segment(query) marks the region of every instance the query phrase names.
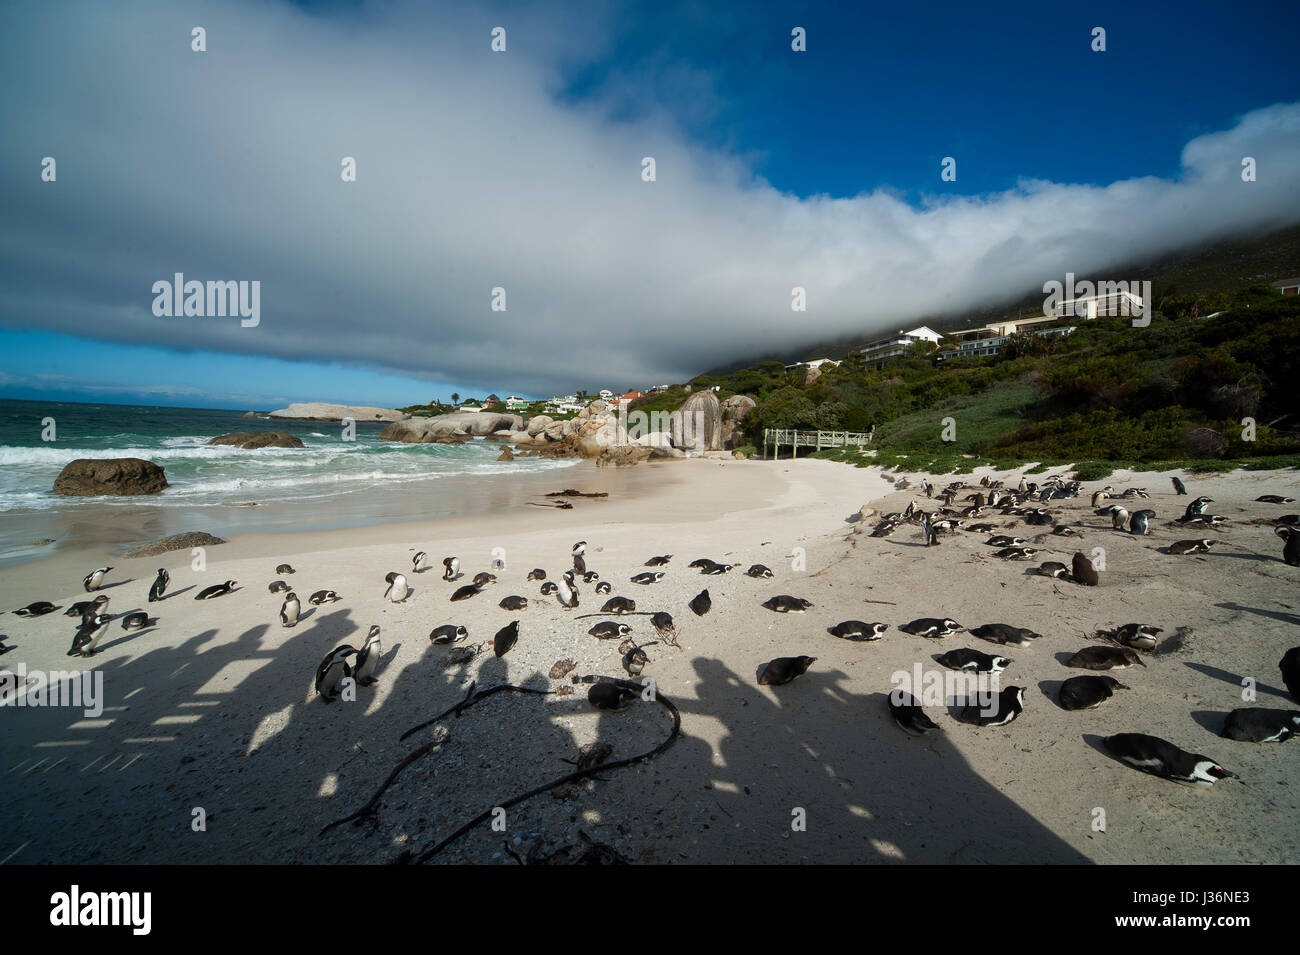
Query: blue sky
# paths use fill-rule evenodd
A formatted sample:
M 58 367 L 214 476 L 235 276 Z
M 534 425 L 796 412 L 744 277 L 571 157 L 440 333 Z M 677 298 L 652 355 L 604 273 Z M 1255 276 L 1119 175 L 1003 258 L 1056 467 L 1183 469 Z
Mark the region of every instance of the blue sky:
M 244 408 L 308 399 L 397 406 L 437 397 L 638 387 L 683 378 L 747 350 L 827 339 L 935 310 L 1021 296 L 1041 280 L 1131 254 L 1300 220 L 1294 111 L 1258 112 L 1300 100 L 1296 3 L 1062 4 L 775 4 L 421 5 L 333 3 L 130 6 L 121 23 L 68 15 L 62 3 L 6 9 L 0 39 L 6 69 L 0 185 L 14 201 L 11 228 L 0 234 L 0 396 Z M 269 314 L 257 333 L 159 323 L 149 312 L 149 282 L 181 268 L 200 278 L 262 277 Z M 1260 187 L 1239 198 L 1229 167 L 1243 148 L 1260 152 Z M 349 193 L 334 183 L 339 154 L 359 155 L 363 175 Z M 790 323 L 788 289 L 799 282 L 822 307 Z M 49 151 L 61 157 L 59 183 L 33 185 L 35 165 Z M 211 32 L 205 60 L 183 47 L 196 16 Z M 511 312 L 495 315 L 480 307 L 495 284 L 511 289 Z M 486 34 L 497 23 L 509 29 L 509 54 L 492 59 Z M 658 159 L 658 182 L 648 187 L 634 176 L 645 153 Z M 1026 264 L 1025 248 L 1060 247 L 1061 255 Z M 791 27 L 807 28 L 807 53 L 790 51 Z M 942 157 L 957 159 L 957 182 L 939 180 Z M 1090 50 L 1092 27 L 1106 28 L 1106 53 Z

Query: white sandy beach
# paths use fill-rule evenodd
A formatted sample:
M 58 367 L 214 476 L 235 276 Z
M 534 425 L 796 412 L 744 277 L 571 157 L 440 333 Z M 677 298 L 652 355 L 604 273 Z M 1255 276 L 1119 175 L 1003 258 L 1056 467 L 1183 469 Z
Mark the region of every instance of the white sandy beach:
M 911 526 L 884 540 L 850 532 L 861 505 L 898 511 L 916 492 L 894 490 L 879 471 L 819 461 L 688 461 L 614 470 L 583 464 L 552 478 L 553 486 L 608 489 L 564 512 L 513 502 L 491 515 L 296 534 L 248 534 L 208 550 L 206 571 L 192 572 L 188 551 L 127 561 L 103 544 L 4 569 L 0 608 L 87 599 L 79 582 L 90 569 L 108 563 L 112 613 L 148 608 L 159 624 L 137 634 L 114 627 L 90 662 L 67 657 L 73 622 L 58 612 L 35 620 L 0 616 L 8 669 L 102 669 L 107 707 L 98 720 L 67 708 L 0 708 L 1 862 L 170 863 L 383 862 L 434 843 L 483 810 L 570 771 L 578 745 L 603 740 L 619 759 L 653 748 L 671 724 L 660 706 L 596 713 L 579 685 L 572 696 L 496 695 L 446 723 L 448 742 L 409 768 L 383 798 L 374 823 L 317 831 L 361 806 L 400 759 L 430 737 L 428 731 L 399 743 L 400 733 L 459 702 L 473 681 L 558 689 L 546 674 L 561 657 L 576 661 L 574 673 L 622 676 L 616 643 L 586 635 L 604 599 L 585 585 L 578 610 L 564 610 L 523 578 L 535 566 L 560 574 L 575 540 L 588 540 L 587 564 L 643 610 L 668 610 L 679 624 L 681 649 L 653 646 L 645 673 L 682 712 L 682 737 L 658 759 L 540 796 L 508 811 L 505 833 L 482 826 L 437 856 L 437 862 L 513 862 L 504 850 L 579 843 L 578 829 L 637 862 L 1042 862 L 1071 863 L 1300 862 L 1300 750 L 1295 743 L 1254 745 L 1218 738 L 1216 716 L 1243 705 L 1297 708 L 1282 688 L 1276 661 L 1300 640 L 1300 568 L 1286 566 L 1271 527 L 1247 523 L 1296 508 L 1252 502 L 1261 493 L 1300 496 L 1296 471 L 1183 477 L 1191 495 L 1207 494 L 1231 524 L 1207 535 L 1230 543 L 1205 557 L 1170 557 L 1156 548 L 1199 534 L 1167 526 L 1191 498 L 1174 496 L 1167 475 L 1120 473 L 1049 509 L 1083 530 L 1082 538 L 1041 537 L 1039 559 L 1058 560 L 1105 546 L 1108 566 L 1097 589 L 1026 575 L 1031 564 L 994 560 L 981 534 L 961 533 L 928 550 Z M 902 734 L 885 712 L 891 674 L 959 645 L 1013 657 L 1002 683 L 1028 687 L 1024 715 L 1006 728 L 974 728 L 932 708 L 941 730 L 919 739 Z M 1184 649 L 1115 675 L 1130 687 L 1094 711 L 1064 712 L 1053 701 L 1060 680 L 1083 673 L 1061 664 L 1098 629 L 1134 621 L 1190 630 Z M 1101 736 L 1146 731 L 1214 758 L 1241 777 L 1203 791 L 1134 772 L 1098 749 Z M 310 688 L 316 665 L 334 645 L 361 642 L 371 624 L 380 624 L 385 651 L 376 686 L 359 689 L 357 703 L 322 704 Z M 1089 506 L 1090 491 L 1104 484 L 1146 486 L 1159 517 L 1146 539 L 1115 532 Z M 426 635 L 440 623 L 465 624 L 474 644 L 515 618 L 522 636 L 510 653 L 447 669 Z M 966 627 L 1003 621 L 1044 634 L 1031 648 L 1001 650 L 964 633 L 934 642 L 899 632 L 899 625 L 919 616 L 950 616 Z M 328 587 L 344 597 L 284 630 L 268 586 L 280 561 L 297 568 L 289 581 L 301 597 Z M 807 653 L 819 658 L 807 675 L 784 687 L 756 686 L 755 669 L 769 658 Z M 414 592 L 399 606 L 382 600 L 386 571 L 408 571 L 413 552 L 427 550 L 435 569 L 408 577 Z M 468 602 L 449 603 L 450 591 L 489 566 L 499 546 L 507 559 L 498 583 Z M 825 628 L 848 618 L 889 623 L 884 639 L 861 645 L 832 637 Z M 673 554 L 662 582 L 646 587 L 627 582 L 651 555 Z M 805 615 L 776 615 L 759 604 L 783 592 L 813 601 Z M 726 576 L 704 577 L 686 565 L 702 555 L 743 565 Z M 170 569 L 172 596 L 156 605 L 144 603 L 157 566 Z M 231 577 L 241 588 L 225 598 L 195 603 L 197 590 Z M 442 557 L 456 554 L 467 577 L 453 584 L 440 579 Z M 696 619 L 686 603 L 707 586 L 714 610 Z M 1031 542 L 1047 529 L 990 517 Z M 529 597 L 529 609 L 513 614 L 496 606 L 509 593 Z M 772 567 L 774 580 L 746 579 L 740 570 L 757 561 Z M 644 615 L 626 618 L 641 641 L 656 639 Z M 1258 680 L 1258 701 L 1242 703 L 1240 678 Z M 206 832 L 190 827 L 196 806 L 206 811 Z M 797 809 L 806 810 L 806 831 L 791 831 Z M 792 567 L 795 548 L 806 551 L 806 570 Z M 1092 830 L 1097 807 L 1105 811 L 1105 832 Z

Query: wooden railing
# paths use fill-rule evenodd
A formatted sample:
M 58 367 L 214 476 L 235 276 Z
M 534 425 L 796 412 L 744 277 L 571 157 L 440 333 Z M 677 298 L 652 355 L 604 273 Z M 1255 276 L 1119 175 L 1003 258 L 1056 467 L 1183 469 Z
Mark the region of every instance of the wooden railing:
M 779 454 L 779 450 L 782 445 L 789 445 L 792 450 L 792 456 L 797 458 L 797 449 L 801 446 L 818 450 L 826 448 L 849 447 L 862 447 L 871 443 L 873 432 L 823 431 L 806 431 L 779 429 L 764 429 L 764 458 L 769 457 L 769 445 L 774 454 Z

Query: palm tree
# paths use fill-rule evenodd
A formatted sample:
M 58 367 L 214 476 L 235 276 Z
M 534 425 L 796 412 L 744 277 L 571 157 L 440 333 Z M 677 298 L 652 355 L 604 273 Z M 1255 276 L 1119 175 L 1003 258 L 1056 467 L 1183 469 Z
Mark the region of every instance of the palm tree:
M 453 392 L 451 395 L 451 399 L 454 407 L 458 407 L 459 397 L 460 399 L 459 393 Z

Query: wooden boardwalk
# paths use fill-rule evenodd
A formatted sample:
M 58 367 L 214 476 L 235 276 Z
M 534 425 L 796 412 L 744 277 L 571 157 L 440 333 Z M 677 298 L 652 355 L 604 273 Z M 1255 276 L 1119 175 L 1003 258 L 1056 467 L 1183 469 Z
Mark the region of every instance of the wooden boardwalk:
M 779 450 L 782 445 L 789 445 L 792 450 L 792 456 L 797 458 L 797 449 L 801 446 L 815 450 L 843 447 L 864 447 L 872 442 L 872 432 L 824 431 L 807 431 L 776 429 L 764 429 L 764 458 L 769 458 L 769 446 L 774 454 L 779 454 Z

